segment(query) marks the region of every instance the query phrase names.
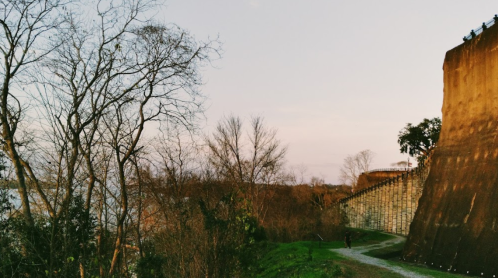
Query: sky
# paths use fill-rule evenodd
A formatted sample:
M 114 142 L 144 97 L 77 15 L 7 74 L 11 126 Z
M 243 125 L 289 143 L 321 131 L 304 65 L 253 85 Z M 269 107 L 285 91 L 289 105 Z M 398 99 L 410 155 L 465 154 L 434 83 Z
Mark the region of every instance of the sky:
M 462 37 L 498 13 L 498 1 L 483 0 L 477 1 L 445 0 L 432 1 L 382 0 L 204 0 L 167 0 L 166 5 L 157 10 L 156 19 L 165 23 L 173 23 L 187 30 L 199 41 L 218 37 L 223 44 L 222 58 L 203 70 L 204 84 L 201 89 L 207 97 L 204 130 L 213 130 L 219 120 L 225 116 L 234 115 L 249 121 L 251 116 L 263 116 L 267 126 L 278 129 L 278 138 L 288 149 L 286 159 L 288 167 L 306 168 L 308 178 L 317 177 L 324 179 L 326 183 L 337 184 L 344 158 L 369 148 L 375 155 L 371 168 L 389 168 L 392 163 L 408 159 L 407 154 L 400 154 L 397 139 L 399 131 L 408 123 L 417 124 L 425 118 L 441 117 L 443 93 L 443 63 L 446 52 L 462 43 Z

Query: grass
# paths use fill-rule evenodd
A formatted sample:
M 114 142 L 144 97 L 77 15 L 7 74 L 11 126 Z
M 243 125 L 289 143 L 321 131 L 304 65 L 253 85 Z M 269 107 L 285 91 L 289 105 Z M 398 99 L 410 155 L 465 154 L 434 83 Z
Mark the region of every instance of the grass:
M 254 277 L 329 277 L 337 269 L 334 269 L 333 260 L 338 259 L 338 255 L 326 250 L 337 246 L 337 243 L 324 243 L 319 250 L 317 242 L 295 242 L 286 244 L 275 244 L 274 249 L 269 252 L 260 262 L 259 268 L 256 272 Z
M 346 278 L 359 277 L 384 278 L 396 278 L 401 276 L 386 269 L 370 265 L 363 264 L 354 260 L 350 260 L 339 255 L 330 249 L 335 249 L 344 248 L 344 242 L 340 241 L 328 242 L 319 243 L 315 241 L 302 241 L 290 243 L 269 243 L 265 244 L 264 253 L 262 257 L 258 260 L 257 265 L 252 267 L 244 276 L 249 277 L 291 277 L 307 278 L 342 277 Z M 388 263 L 426 276 L 442 278 L 448 278 L 465 277 L 422 267 L 403 263 L 398 261 L 392 260 L 394 258 L 399 258 L 404 243 L 400 243 L 392 246 L 370 251 L 364 254 L 383 259 L 390 259 Z M 394 236 L 378 232 L 351 229 L 354 246 L 371 245 L 393 238 Z
M 470 277 L 468 276 L 460 275 L 432 269 L 422 265 L 410 264 L 404 262 L 398 261 L 401 256 L 403 247 L 404 247 L 404 242 L 402 242 L 397 244 L 379 249 L 372 250 L 364 253 L 366 255 L 382 259 L 388 260 L 388 263 L 394 266 L 402 267 L 403 269 L 411 271 L 422 275 L 439 278 L 447 278 L 466 277 Z
M 329 242 L 303 241 L 290 243 L 273 243 L 266 246 L 265 249 L 267 253 L 259 260 L 256 268 L 249 271 L 246 275 L 248 277 L 299 277 L 307 278 L 336 277 L 370 277 L 375 278 L 402 277 L 387 270 L 378 267 L 367 265 L 354 261 L 350 261 L 329 250 L 334 249 L 344 248 L 344 242 L 340 241 Z M 374 244 L 392 238 L 392 236 L 377 232 L 357 230 L 351 230 L 353 239 L 356 246 Z
M 330 249 L 344 248 L 343 242 L 324 242 L 319 245 L 317 242 L 302 241 L 282 244 L 274 244 L 273 248 L 260 260 L 257 269 L 247 274 L 247 277 L 295 277 L 310 278 L 333 277 L 368 277 L 377 278 L 400 277 L 384 269 L 373 266 L 366 265 L 353 261 L 349 261 L 335 253 L 330 251 Z

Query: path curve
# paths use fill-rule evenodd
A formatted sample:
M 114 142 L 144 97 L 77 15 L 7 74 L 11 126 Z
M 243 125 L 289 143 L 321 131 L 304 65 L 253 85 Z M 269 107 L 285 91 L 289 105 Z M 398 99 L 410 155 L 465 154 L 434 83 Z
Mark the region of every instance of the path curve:
M 371 250 L 378 249 L 396 244 L 405 241 L 403 237 L 395 235 L 393 234 L 394 238 L 377 244 L 357 247 L 353 247 L 350 249 L 342 248 L 344 249 L 331 249 L 331 251 L 335 252 L 343 256 L 359 261 L 359 262 L 384 268 L 408 278 L 419 278 L 430 277 L 406 270 L 400 267 L 391 265 L 384 260 L 368 256 L 363 254 L 364 253 Z

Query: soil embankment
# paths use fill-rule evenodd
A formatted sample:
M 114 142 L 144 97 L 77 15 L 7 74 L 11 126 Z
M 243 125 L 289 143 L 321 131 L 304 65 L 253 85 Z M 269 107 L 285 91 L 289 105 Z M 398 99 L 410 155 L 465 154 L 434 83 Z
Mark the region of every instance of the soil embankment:
M 495 260 L 498 256 L 498 97 L 498 25 L 494 25 L 477 37 L 447 52 L 444 63 L 444 96 L 442 112 L 442 128 L 438 146 L 433 154 L 430 173 L 426 181 L 418 209 L 414 218 L 403 254 L 408 261 L 439 265 L 454 272 L 487 277 L 498 277 L 498 265 Z

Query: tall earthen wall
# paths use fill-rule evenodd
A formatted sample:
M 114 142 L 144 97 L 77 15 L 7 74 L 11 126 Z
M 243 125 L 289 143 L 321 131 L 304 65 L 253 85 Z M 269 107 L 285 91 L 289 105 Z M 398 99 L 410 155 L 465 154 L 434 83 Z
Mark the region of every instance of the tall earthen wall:
M 461 273 L 485 277 L 498 277 L 498 181 L 498 25 L 494 25 L 479 36 L 447 52 L 444 62 L 444 95 L 442 111 L 442 128 L 439 141 L 432 158 L 431 169 L 403 252 L 403 256 L 406 260 L 425 264 L 456 273 Z

